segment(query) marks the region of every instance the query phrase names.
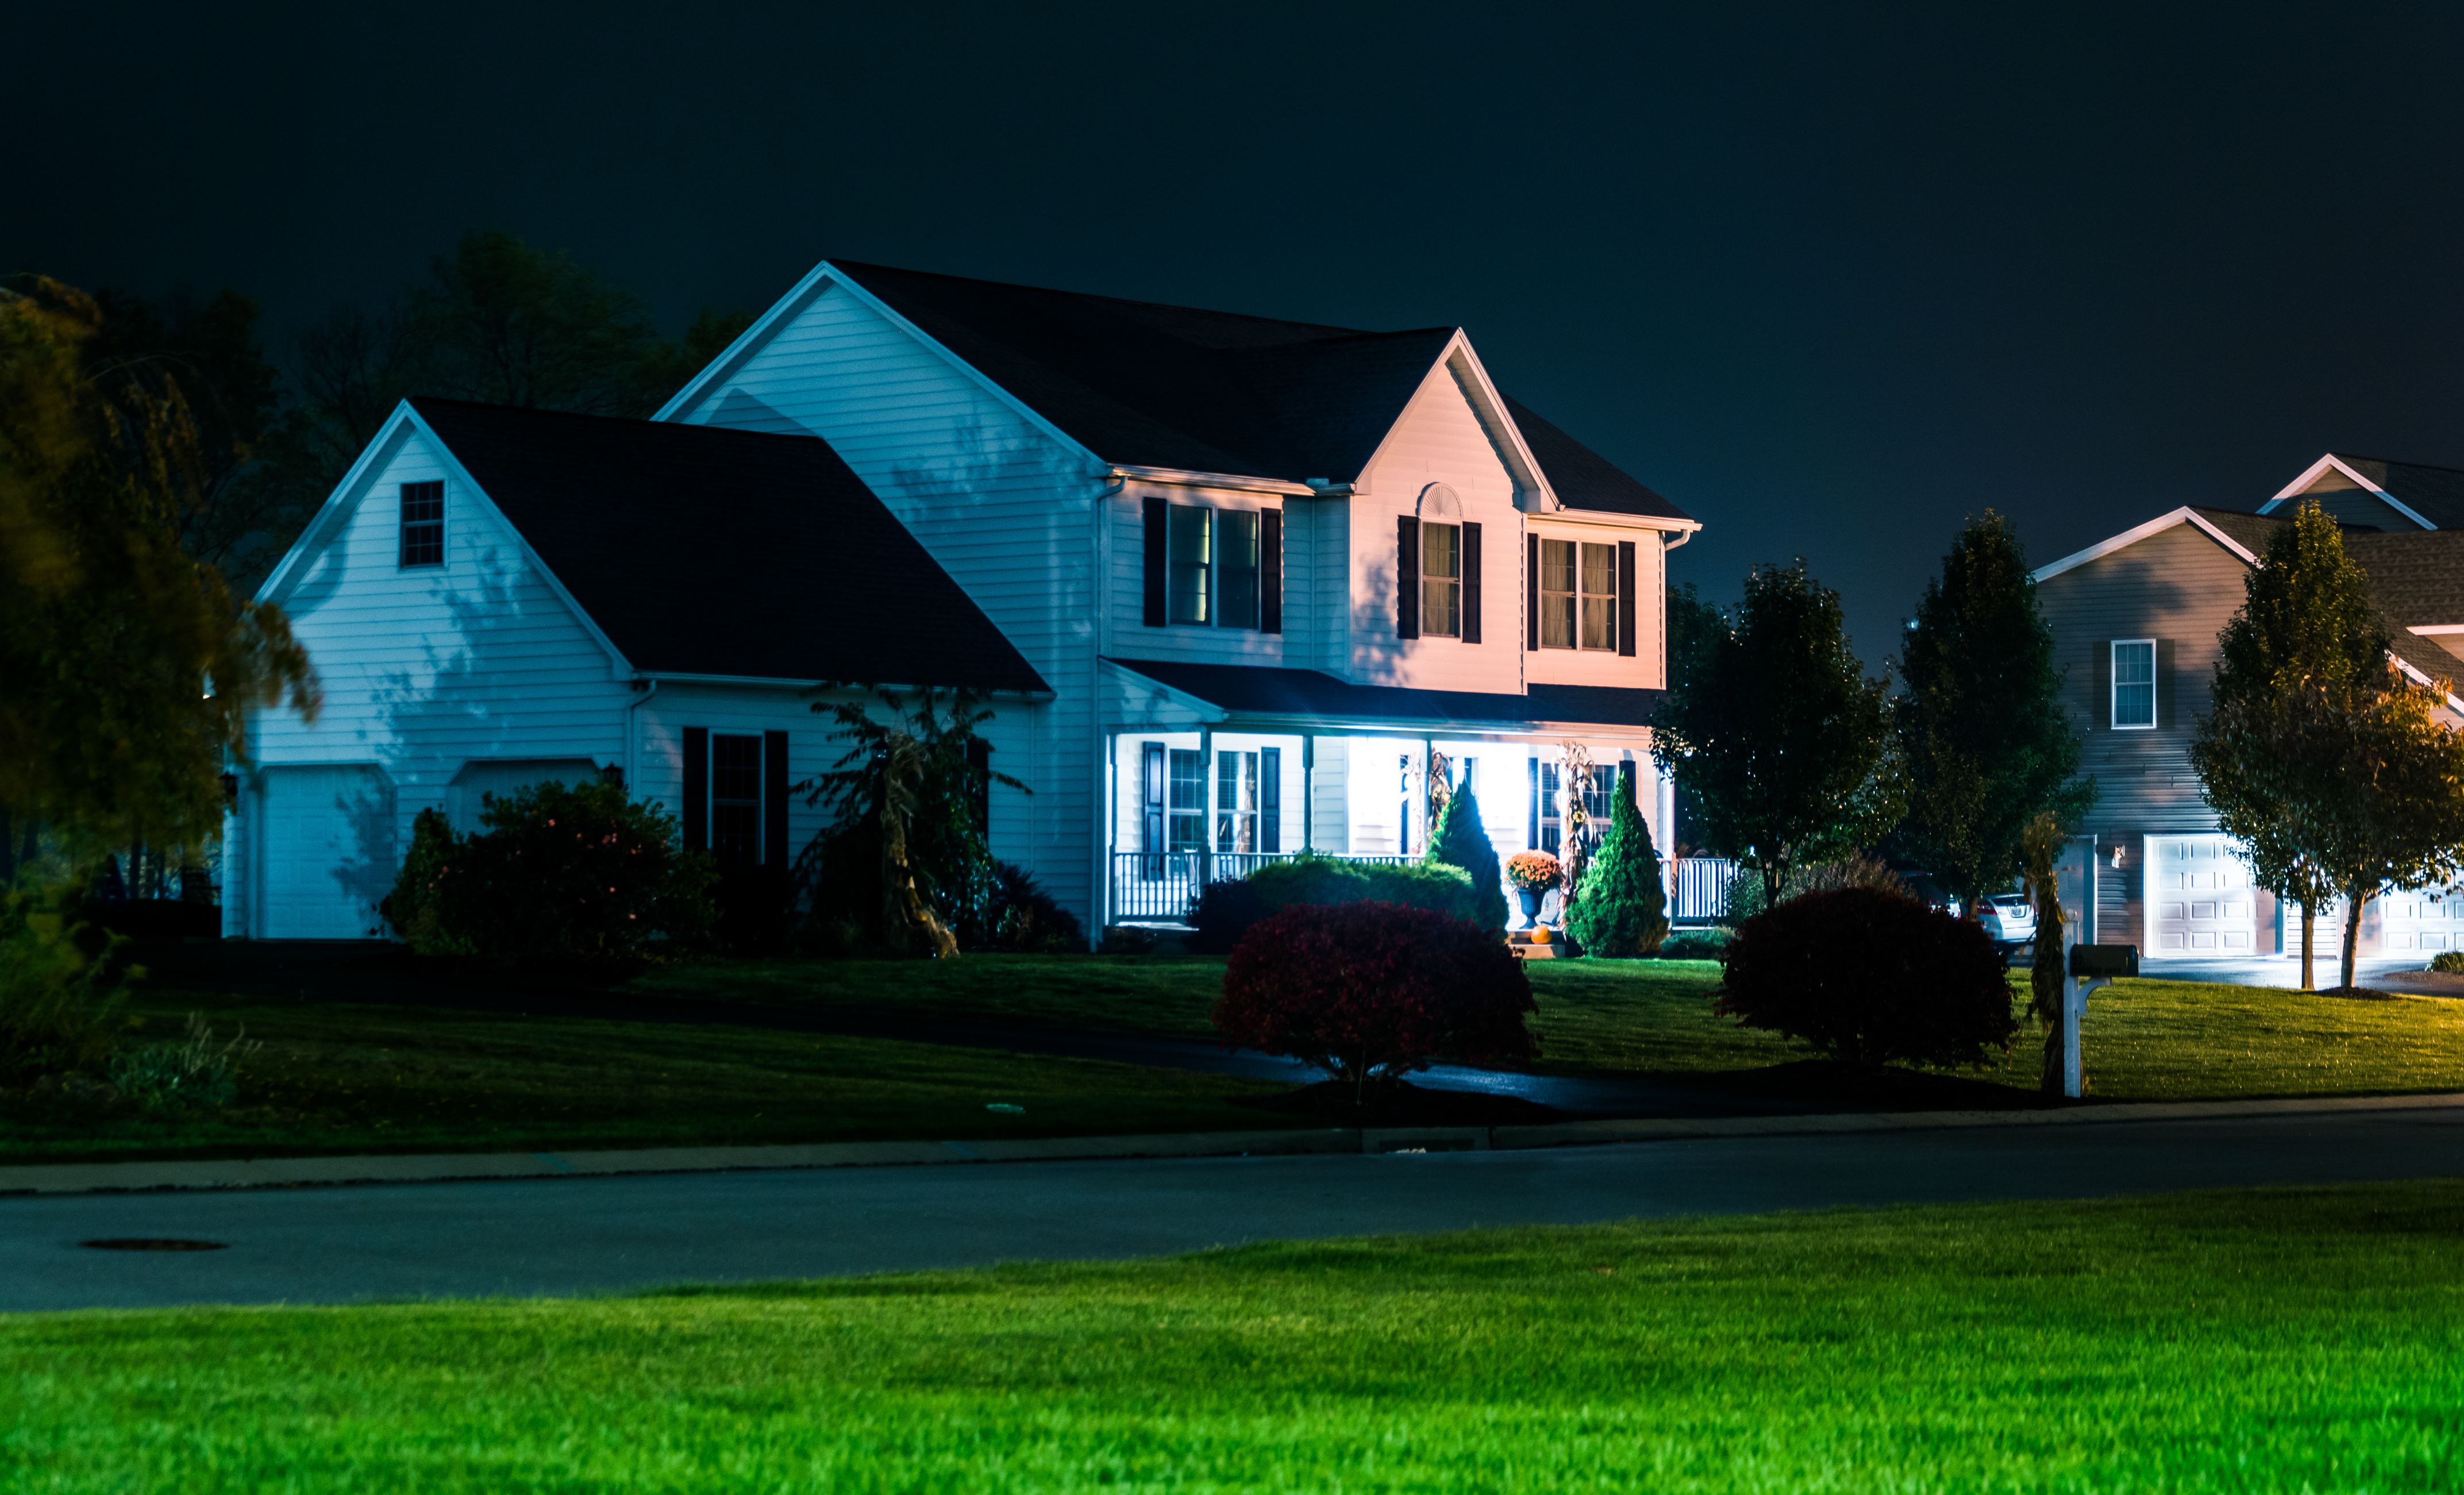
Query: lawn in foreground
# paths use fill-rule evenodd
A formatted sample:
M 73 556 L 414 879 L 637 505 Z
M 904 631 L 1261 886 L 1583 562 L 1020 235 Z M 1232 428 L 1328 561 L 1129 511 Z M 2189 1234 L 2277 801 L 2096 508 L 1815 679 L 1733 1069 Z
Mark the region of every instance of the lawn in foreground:
M 2082 1034 L 2091 1095 L 2102 1099 L 2217 1099 L 2252 1096 L 2464 1089 L 2464 1000 L 2427 997 L 2365 1002 L 2284 989 L 2140 979 L 2105 987 L 2091 1000 Z M 953 962 L 722 962 L 672 968 L 635 983 L 644 992 L 781 1002 L 854 1016 L 1082 1027 L 1204 1037 L 1222 977 L 1221 958 L 1148 959 L 1089 956 L 979 956 Z M 1544 1069 L 1684 1077 L 1756 1069 L 1809 1058 L 1810 1050 L 1770 1033 L 1744 1029 L 1711 1012 L 1721 970 L 1715 961 L 1530 961 Z M 2015 1048 L 1975 1077 L 2035 1091 L 2044 1032 L 2027 1025 Z M 2024 1001 L 2024 972 L 2013 971 L 2014 1000 Z
M 591 1300 L 37 1314 L 0 1322 L 0 1490 L 2453 1490 L 2464 1484 L 2464 1184 L 2434 1182 L 2166 1196 L 2115 1201 L 1861 1211 L 1274 1245 L 1122 1264 L 1043 1265 Z
M 615 1022 L 493 1010 L 391 1006 L 146 992 L 131 1004 L 145 1025 L 135 1038 L 176 1037 L 187 1011 L 203 1011 L 225 1037 L 241 1026 L 265 1046 L 240 1068 L 238 1099 L 222 1114 L 179 1120 L 85 1113 L 20 1097 L 0 1098 L 0 1161 L 445 1151 L 526 1151 L 585 1148 L 1103 1134 L 1274 1128 L 1293 1124 L 1279 1114 L 1232 1104 L 1287 1090 L 1288 1086 L 1124 1065 L 915 1043 L 717 1025 Z

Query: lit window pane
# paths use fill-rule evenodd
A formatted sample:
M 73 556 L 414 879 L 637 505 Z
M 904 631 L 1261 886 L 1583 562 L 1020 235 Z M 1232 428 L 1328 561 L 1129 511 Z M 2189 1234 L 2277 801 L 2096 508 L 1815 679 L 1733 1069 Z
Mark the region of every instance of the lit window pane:
M 1580 547 L 1582 578 L 1582 648 L 1592 649 L 1616 649 L 1616 548 L 1612 545 L 1583 543 Z
M 1253 629 L 1259 627 L 1259 515 L 1249 512 L 1228 511 L 1215 515 L 1219 559 L 1217 627 Z
M 1168 547 L 1168 619 L 1175 624 L 1206 624 L 1212 620 L 1209 605 L 1213 563 L 1212 512 L 1204 508 L 1176 505 L 1169 510 Z
M 1575 646 L 1575 541 L 1541 540 L 1542 566 L 1541 584 L 1542 647 L 1571 649 Z

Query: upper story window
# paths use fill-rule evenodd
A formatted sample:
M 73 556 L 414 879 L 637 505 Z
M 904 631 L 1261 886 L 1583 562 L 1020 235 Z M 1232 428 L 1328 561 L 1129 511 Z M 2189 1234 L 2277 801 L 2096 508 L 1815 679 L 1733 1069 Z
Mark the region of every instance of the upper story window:
M 1423 522 L 1421 526 L 1421 631 L 1424 636 L 1459 637 L 1461 629 L 1461 529 L 1459 525 Z
M 399 564 L 405 568 L 444 564 L 444 485 L 442 480 L 401 484 L 401 524 Z
M 1617 550 L 1616 545 L 1543 539 L 1539 540 L 1539 645 L 1543 648 L 1618 651 Z
M 1144 501 L 1147 532 L 1146 623 L 1150 626 L 1196 626 L 1281 632 L 1281 513 L 1210 508 L 1152 498 Z
M 2150 730 L 2156 727 L 2156 643 L 2152 639 L 2114 641 L 2111 645 L 2111 720 L 2115 730 Z

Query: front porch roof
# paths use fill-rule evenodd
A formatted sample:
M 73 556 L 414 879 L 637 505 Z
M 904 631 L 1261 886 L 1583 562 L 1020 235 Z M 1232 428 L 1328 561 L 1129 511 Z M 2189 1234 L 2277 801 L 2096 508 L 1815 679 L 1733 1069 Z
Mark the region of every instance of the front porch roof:
M 1108 658 L 1107 663 L 1221 714 L 1223 720 L 1421 735 L 1560 733 L 1576 727 L 1630 731 L 1647 727 L 1662 690 L 1533 683 L 1521 695 L 1357 685 L 1315 670 Z

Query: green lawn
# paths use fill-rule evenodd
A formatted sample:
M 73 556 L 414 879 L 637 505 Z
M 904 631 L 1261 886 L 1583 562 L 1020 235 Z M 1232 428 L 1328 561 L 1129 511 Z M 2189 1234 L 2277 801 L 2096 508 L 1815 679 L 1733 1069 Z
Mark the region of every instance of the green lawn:
M 2279 989 L 2133 979 L 2103 989 L 2092 999 L 2082 1035 L 2092 1095 L 2108 1099 L 2181 1099 L 2464 1088 L 2464 1000 L 2431 998 L 2362 1002 Z M 1075 956 L 986 956 L 930 963 L 787 961 L 682 966 L 643 978 L 634 989 L 677 997 L 705 996 L 803 1005 L 850 1015 L 1073 1026 L 1202 1037 L 1221 979 L 1222 960 Z M 1807 1058 L 1808 1051 L 1772 1035 L 1740 1028 L 1710 1011 L 1720 968 L 1711 961 L 1550 960 L 1529 963 L 1546 1069 L 1684 1077 L 1752 1069 Z M 2034 1090 L 2043 1032 L 2029 1028 L 2013 1053 L 1977 1077 Z M 2013 986 L 2024 997 L 2024 973 L 2013 972 Z
M 0 1491 L 1098 1490 L 1484 1491 L 2454 1491 L 2464 1472 L 2464 1184 L 2440 1182 L 1895 1210 L 1272 1245 L 1124 1264 L 1045 1265 L 588 1300 L 49 1314 L 0 1321 Z
M 539 1149 L 1126 1133 L 1269 1128 L 1294 1123 L 1232 1101 L 1275 1094 L 1289 1087 L 1171 1070 L 912 1043 L 722 1026 L 625 1022 L 453 1009 L 328 1003 L 151 991 L 131 1005 L 146 1023 L 139 1038 L 175 1036 L 187 1010 L 203 1010 L 226 1036 L 240 1022 L 266 1046 L 241 1068 L 238 1100 L 220 1116 L 176 1121 L 72 1112 L 22 1097 L 0 1098 L 0 1162 L 146 1156 Z M 1023 1114 L 987 1111 L 992 1102 L 1023 1107 Z

